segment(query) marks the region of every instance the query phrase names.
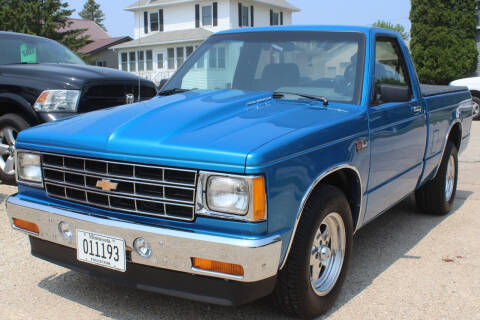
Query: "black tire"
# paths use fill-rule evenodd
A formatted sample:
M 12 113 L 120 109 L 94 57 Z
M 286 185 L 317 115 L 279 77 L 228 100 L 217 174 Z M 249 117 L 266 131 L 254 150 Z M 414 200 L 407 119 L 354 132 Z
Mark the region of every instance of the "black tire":
M 17 134 L 21 131 L 30 127 L 27 121 L 26 121 L 20 116 L 16 114 L 6 114 L 0 117 L 0 134 L 1 144 L 6 144 L 11 145 L 11 141 L 5 138 L 4 130 L 13 129 L 14 133 L 14 138 L 16 141 Z M 16 181 L 15 174 L 7 174 L 4 169 L 0 167 L 0 179 L 2 183 L 10 185 L 16 185 Z M 4 163 L 11 155 L 7 154 L 2 154 L 4 155 L 0 155 L 2 158 Z
M 329 310 L 334 303 L 341 289 L 348 267 L 352 251 L 353 235 L 353 221 L 350 207 L 346 197 L 340 190 L 335 187 L 327 185 L 321 185 L 308 201 L 304 208 L 286 264 L 279 272 L 275 289 L 273 294 L 274 302 L 285 312 L 292 315 L 308 319 L 319 316 Z M 321 296 L 316 294 L 310 281 L 310 257 L 315 235 L 325 217 L 334 212 L 338 213 L 342 220 L 345 228 L 345 254 L 339 275 L 334 285 L 326 295 Z
M 450 141 L 448 141 L 441 163 L 436 176 L 434 179 L 428 182 L 418 190 L 415 192 L 416 201 L 418 208 L 423 212 L 439 216 L 447 214 L 450 210 L 455 197 L 458 177 L 458 152 L 456 146 Z M 445 188 L 446 188 L 447 178 L 448 162 L 451 157 L 453 157 L 455 171 L 454 176 L 453 189 L 450 198 L 447 199 Z
M 473 99 L 474 104 L 476 104 L 476 108 L 479 108 L 480 104 L 480 98 L 476 96 L 472 96 L 472 101 Z M 480 112 L 476 111 L 478 112 L 475 116 L 475 109 L 474 111 L 474 115 L 473 120 L 480 120 Z

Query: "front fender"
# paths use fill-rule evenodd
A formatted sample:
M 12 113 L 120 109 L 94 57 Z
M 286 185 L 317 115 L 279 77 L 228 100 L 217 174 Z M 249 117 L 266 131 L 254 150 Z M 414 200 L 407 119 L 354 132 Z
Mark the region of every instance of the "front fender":
M 27 115 L 28 118 L 37 122 L 39 121 L 39 119 L 31 104 L 27 100 L 22 97 L 12 93 L 0 93 L 0 112 L 4 113 L 2 103 L 8 103 L 13 104 L 18 107 L 18 112 L 16 109 L 14 113 L 21 113 Z M 6 112 L 12 112 L 10 109 Z
M 357 150 L 357 141 L 362 140 L 368 141 L 368 131 L 366 130 L 351 136 L 333 141 L 284 158 L 266 166 L 257 167 L 247 166 L 246 173 L 251 174 L 265 173 L 267 185 L 268 217 L 268 234 L 280 233 L 282 237 L 282 250 L 280 266 L 282 266 L 287 257 L 295 234 L 296 228 L 302 214 L 304 205 L 313 190 L 328 174 L 340 169 L 347 168 L 357 173 L 361 185 L 360 190 L 360 202 L 357 217 L 357 229 L 362 225 L 366 202 L 363 200 L 366 190 L 369 169 L 370 153 L 368 146 L 361 150 Z

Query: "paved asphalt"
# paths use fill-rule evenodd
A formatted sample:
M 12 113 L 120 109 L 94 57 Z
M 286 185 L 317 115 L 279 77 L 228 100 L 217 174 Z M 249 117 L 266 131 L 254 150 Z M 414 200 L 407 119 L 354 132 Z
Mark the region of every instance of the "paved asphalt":
M 407 199 L 358 232 L 355 237 L 354 252 L 350 271 L 338 301 L 332 311 L 322 318 L 347 319 L 480 319 L 480 122 L 476 121 L 472 129 L 472 138 L 468 149 L 460 158 L 460 175 L 457 195 L 452 212 L 444 217 L 430 216 L 417 212 L 413 198 Z M 37 259 L 30 256 L 27 236 L 11 230 L 2 205 L 0 211 L 0 319 L 189 319 L 287 319 L 284 315 L 274 308 L 267 298 L 251 304 L 235 308 L 220 307 L 134 290 L 85 276 Z M 0 185 L 0 196 L 2 201 L 10 194 L 15 192 L 16 188 Z

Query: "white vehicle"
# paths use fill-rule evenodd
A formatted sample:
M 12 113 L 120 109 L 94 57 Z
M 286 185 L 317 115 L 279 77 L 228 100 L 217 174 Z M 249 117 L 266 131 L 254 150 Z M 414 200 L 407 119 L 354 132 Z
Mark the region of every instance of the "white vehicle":
M 471 78 L 466 78 L 453 81 L 449 84 L 452 86 L 463 86 L 468 87 L 471 93 L 473 102 L 473 119 L 476 120 L 480 120 L 480 77 L 473 77 Z

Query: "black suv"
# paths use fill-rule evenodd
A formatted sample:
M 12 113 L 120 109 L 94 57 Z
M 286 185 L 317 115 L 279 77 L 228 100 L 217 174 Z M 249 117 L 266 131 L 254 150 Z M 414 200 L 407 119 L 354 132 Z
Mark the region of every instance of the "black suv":
M 0 179 L 6 184 L 15 184 L 13 151 L 17 134 L 22 130 L 38 124 L 71 116 L 78 113 L 83 113 L 99 109 L 150 99 L 157 94 L 156 88 L 153 82 L 142 79 L 132 74 L 112 69 L 89 66 L 67 48 L 52 40 L 40 37 L 9 32 L 0 32 Z

